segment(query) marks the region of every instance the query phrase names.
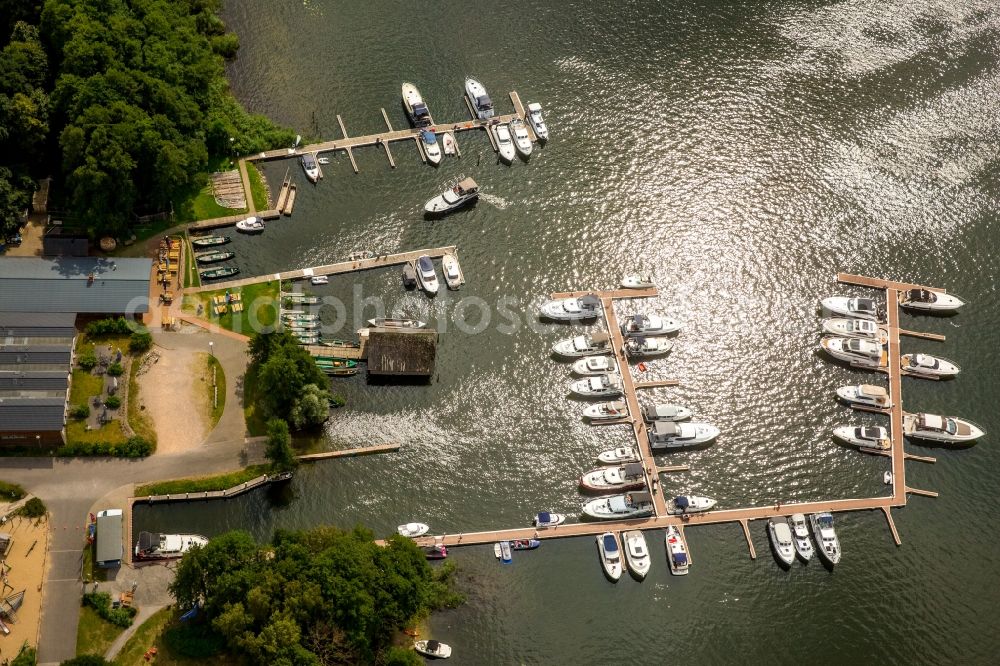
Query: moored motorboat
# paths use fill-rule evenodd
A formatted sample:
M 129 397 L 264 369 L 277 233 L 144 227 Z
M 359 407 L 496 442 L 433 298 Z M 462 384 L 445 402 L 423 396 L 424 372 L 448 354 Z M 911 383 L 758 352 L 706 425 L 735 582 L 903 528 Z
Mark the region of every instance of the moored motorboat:
M 861 448 L 879 450 L 888 450 L 892 447 L 888 430 L 880 426 L 871 427 L 867 426 L 839 426 L 832 431 L 835 438 L 847 444 Z
M 559 321 L 569 321 L 596 318 L 601 312 L 601 299 L 591 293 L 584 296 L 549 300 L 542 304 L 540 310 L 543 317 Z
M 902 293 L 898 304 L 905 308 L 927 312 L 947 313 L 955 311 L 966 303 L 956 295 L 925 289 L 912 289 Z
M 629 493 L 596 498 L 585 503 L 582 508 L 583 513 L 589 517 L 602 520 L 635 518 L 648 516 L 653 514 L 654 508 L 652 497 L 648 491 L 634 491 Z
M 413 522 L 397 526 L 397 533 L 405 537 L 415 538 L 426 534 L 430 529 L 428 525 L 417 522 Z
M 479 188 L 475 180 L 471 178 L 463 178 L 453 186 L 427 202 L 424 207 L 425 213 L 433 215 L 443 215 L 469 204 L 476 202 L 479 197 Z
M 528 113 L 528 120 L 532 127 L 537 138 L 541 141 L 547 141 L 549 137 L 549 132 L 543 117 L 543 111 L 541 105 L 536 102 L 528 103 L 527 109 Z
M 500 157 L 506 164 L 511 164 L 516 156 L 516 149 L 508 126 L 503 124 L 493 126 L 494 135 L 497 145 L 497 149 Z
M 888 353 L 880 342 L 874 340 L 854 337 L 822 337 L 820 344 L 822 349 L 833 358 L 850 363 L 855 366 L 870 368 L 875 368 L 885 365 Z
M 618 371 L 618 366 L 613 357 L 606 355 L 584 357 L 572 364 L 572 372 L 577 375 L 584 376 L 598 375 Z
M 161 534 L 142 531 L 139 535 L 134 551 L 135 560 L 155 560 L 179 558 L 195 547 L 204 547 L 209 541 L 207 537 L 194 534 Z
M 329 283 L 329 278 L 325 275 L 321 275 L 319 276 L 312 276 L 310 279 L 310 283 L 313 285 L 324 285 Z
M 260 233 L 264 231 L 265 227 L 265 223 L 256 217 L 252 216 L 242 220 L 238 221 L 235 226 L 238 231 L 245 233 Z
M 808 526 L 804 515 L 800 513 L 796 513 L 787 518 L 787 522 L 792 532 L 793 539 L 796 552 L 802 560 L 808 562 L 811 558 L 814 551 L 812 543 L 810 539 Z
M 845 317 L 826 318 L 822 322 L 822 330 L 824 334 L 842 337 L 865 338 L 882 340 L 887 337 L 875 321 L 871 320 Z
M 452 653 L 452 648 L 448 645 L 435 640 L 422 640 L 414 642 L 414 650 L 421 655 L 432 658 L 438 658 L 445 659 L 450 657 Z
M 413 262 L 407 262 L 403 265 L 402 274 L 402 280 L 405 289 L 414 289 L 417 285 L 416 271 Z
M 875 300 L 870 298 L 858 298 L 834 296 L 823 299 L 821 303 L 823 311 L 834 316 L 864 319 L 878 321 L 883 317 Z
M 401 89 L 403 104 L 406 111 L 412 123 L 418 127 L 423 127 L 431 124 L 432 120 L 429 110 L 420 93 L 414 84 L 408 82 L 404 82 Z
M 198 264 L 208 264 L 221 262 L 229 260 L 236 256 L 234 252 L 228 251 L 226 252 L 217 251 L 213 252 L 209 252 L 196 255 L 196 260 Z
M 601 560 L 602 567 L 606 575 L 611 581 L 615 582 L 619 580 L 622 574 L 622 570 L 621 551 L 617 535 L 612 532 L 606 532 L 596 537 L 597 544 Z
M 541 544 L 541 541 L 537 539 L 519 539 L 517 540 L 512 540 L 509 542 L 512 550 L 533 550 L 539 548 Z
M 239 268 L 235 267 L 221 267 L 217 268 L 199 272 L 199 274 L 202 280 L 220 279 L 233 276 L 239 273 Z
M 673 344 L 670 340 L 662 337 L 629 337 L 624 342 L 624 350 L 629 357 L 638 358 L 647 358 L 668 353 L 672 350 Z
M 627 403 L 623 401 L 613 401 L 600 403 L 586 407 L 582 412 L 584 417 L 592 421 L 599 421 L 620 420 L 628 417 L 628 410 Z
M 562 514 L 546 511 L 540 511 L 533 519 L 533 526 L 540 528 L 555 527 L 565 522 L 566 516 Z
M 956 417 L 945 416 L 922 413 L 904 414 L 903 421 L 903 431 L 906 436 L 916 439 L 928 440 L 946 444 L 967 444 L 983 436 L 985 432 L 981 427 L 969 421 Z
M 955 377 L 960 371 L 960 367 L 950 360 L 925 354 L 903 354 L 900 359 L 901 368 L 906 374 L 918 376 L 942 378 Z
M 667 502 L 667 513 L 673 515 L 679 515 L 700 512 L 710 511 L 718 502 L 714 499 L 702 496 L 688 495 L 683 496 L 678 496 Z
M 845 386 L 839 387 L 836 391 L 837 397 L 848 404 L 879 409 L 889 409 L 892 405 L 891 400 L 886 389 L 878 386 L 862 384 L 863 385 Z
M 455 155 L 457 151 L 457 143 L 453 133 L 451 132 L 444 132 L 441 137 L 441 142 L 444 155 Z
M 591 334 L 576 336 L 572 338 L 562 340 L 554 344 L 552 349 L 555 354 L 566 357 L 579 357 L 603 353 L 609 351 L 611 339 L 609 335 L 601 332 Z
M 570 391 L 575 395 L 588 398 L 616 397 L 622 394 L 623 388 L 621 377 L 615 373 L 602 374 L 586 378 L 573 382 L 570 386 Z
M 495 112 L 493 103 L 488 94 L 484 86 L 476 79 L 470 77 L 465 80 L 465 91 L 478 119 L 485 120 L 493 117 Z
M 319 297 L 315 296 L 309 296 L 301 293 L 293 292 L 285 292 L 280 295 L 283 301 L 286 301 L 291 304 L 302 304 L 313 305 L 319 303 Z
M 231 242 L 231 238 L 228 236 L 207 236 L 203 237 L 192 238 L 191 245 L 197 248 L 201 248 L 217 246 L 227 244 Z
M 623 277 L 621 283 L 621 287 L 627 289 L 645 289 L 652 288 L 654 284 L 651 276 L 647 275 L 631 274 Z
M 690 563 L 687 552 L 686 546 L 678 528 L 673 525 L 669 525 L 666 530 L 665 541 L 668 561 L 672 575 L 688 575 Z
M 438 543 L 433 545 L 423 547 L 422 550 L 427 560 L 437 560 L 446 559 L 448 555 L 447 547 L 443 544 Z
M 644 421 L 648 423 L 652 423 L 658 421 L 682 421 L 691 418 L 692 414 L 688 408 L 676 404 L 660 403 L 644 405 L 642 412 Z
M 301 164 L 307 177 L 311 182 L 316 183 L 320 177 L 320 168 L 317 162 L 316 155 L 312 153 L 305 153 L 300 157 Z
M 787 523 L 782 520 L 776 520 L 772 518 L 768 520 L 768 532 L 773 551 L 778 560 L 786 566 L 790 566 L 794 561 L 796 552 L 792 536 L 792 532 Z
M 426 327 L 426 322 L 413 319 L 403 318 L 375 318 L 367 320 L 369 326 L 377 328 L 412 328 L 417 329 Z
M 720 433 L 719 429 L 713 425 L 705 423 L 681 423 L 670 421 L 656 421 L 648 429 L 648 439 L 651 450 L 655 452 L 679 450 L 708 444 L 717 438 Z
M 589 492 L 615 492 L 643 488 L 646 484 L 644 469 L 642 463 L 627 463 L 623 465 L 599 468 L 585 473 L 579 479 L 580 488 Z
M 416 264 L 418 281 L 422 289 L 427 293 L 432 295 L 437 293 L 439 289 L 439 284 L 436 271 L 432 261 L 428 255 L 421 255 L 418 259 Z
M 508 564 L 512 563 L 512 551 L 510 541 L 500 541 L 494 545 L 494 552 L 496 557 L 504 564 Z
M 429 129 L 423 129 L 420 133 L 421 144 L 422 144 L 427 161 L 433 165 L 439 165 L 443 156 L 440 144 L 435 133 Z
M 827 512 L 812 514 L 809 518 L 813 531 L 813 535 L 818 546 L 819 555 L 831 565 L 835 565 L 840 561 L 841 555 L 839 540 L 835 532 L 832 513 Z
M 631 530 L 622 533 L 622 541 L 627 567 L 634 576 L 640 580 L 644 579 L 649 571 L 651 564 L 651 560 L 644 534 L 639 530 Z
M 517 152 L 526 158 L 531 155 L 533 146 L 526 127 L 521 119 L 515 117 L 509 123 L 510 130 Z
M 639 337 L 665 335 L 678 331 L 682 326 L 679 321 L 669 318 L 665 318 L 655 314 L 636 314 L 626 319 L 621 325 L 622 333 L 628 337 Z
M 464 282 L 464 278 L 457 258 L 454 254 L 448 253 L 443 255 L 442 260 L 442 268 L 446 284 L 449 289 L 455 290 L 459 289 Z
M 618 448 L 606 450 L 598 454 L 597 460 L 604 464 L 616 464 L 632 462 L 642 460 L 634 447 L 618 447 Z

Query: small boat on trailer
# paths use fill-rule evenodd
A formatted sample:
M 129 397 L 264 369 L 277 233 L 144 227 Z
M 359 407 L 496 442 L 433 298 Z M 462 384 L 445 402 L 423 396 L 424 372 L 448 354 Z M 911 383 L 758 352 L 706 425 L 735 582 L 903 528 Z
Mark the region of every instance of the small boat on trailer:
M 596 537 L 598 549 L 601 559 L 601 564 L 606 576 L 613 582 L 617 582 L 621 578 L 623 567 L 622 568 L 621 551 L 618 538 L 613 532 L 606 532 Z
M 236 256 L 235 252 L 228 251 L 224 252 L 218 251 L 213 252 L 209 252 L 196 255 L 196 260 L 198 264 L 208 264 L 221 262 L 230 260 Z
M 651 561 L 646 540 L 643 534 L 640 530 L 631 530 L 623 533 L 622 536 L 623 547 L 627 566 L 631 573 L 640 580 L 644 579 L 649 571 L 651 565 Z
M 786 522 L 781 520 L 776 520 L 772 518 L 768 520 L 768 533 L 772 548 L 779 562 L 786 566 L 790 566 L 794 561 L 796 553 L 791 530 Z
M 417 329 L 426 327 L 426 323 L 415 319 L 399 318 L 374 318 L 367 321 L 370 326 L 378 328 L 412 328 Z
M 209 280 L 222 279 L 236 275 L 240 272 L 238 267 L 221 267 L 217 268 L 199 272 L 199 274 L 202 280 Z
M 679 529 L 672 525 L 667 527 L 665 538 L 665 542 L 670 570 L 672 575 L 687 575 L 689 571 L 690 562 L 684 541 L 681 536 Z
M 231 242 L 231 238 L 228 236 L 204 236 L 204 237 L 191 238 L 191 244 L 196 248 L 204 248 L 218 246 L 227 244 Z
M 422 640 L 414 642 L 414 650 L 418 653 L 426 657 L 437 659 L 445 659 L 450 657 L 452 653 L 452 648 L 448 645 L 435 640 Z
M 956 311 L 965 304 L 964 300 L 955 295 L 942 292 L 924 289 L 912 289 L 903 293 L 899 301 L 901 307 L 924 312 L 937 313 L 948 313 Z

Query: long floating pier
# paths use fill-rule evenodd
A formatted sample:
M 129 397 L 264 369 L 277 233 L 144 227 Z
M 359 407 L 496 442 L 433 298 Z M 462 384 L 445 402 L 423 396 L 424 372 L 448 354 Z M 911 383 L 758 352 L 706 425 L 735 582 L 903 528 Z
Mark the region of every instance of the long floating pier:
M 312 462 L 329 459 L 349 457 L 355 457 L 380 453 L 391 452 L 396 452 L 402 447 L 398 444 L 387 444 L 385 445 L 377 445 L 333 451 L 329 451 L 311 454 L 297 456 L 298 460 L 304 462 Z

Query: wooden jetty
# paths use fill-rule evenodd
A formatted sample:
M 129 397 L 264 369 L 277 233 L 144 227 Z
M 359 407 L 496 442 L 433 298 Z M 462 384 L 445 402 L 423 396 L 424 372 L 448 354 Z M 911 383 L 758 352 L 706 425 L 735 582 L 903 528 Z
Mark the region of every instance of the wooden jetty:
M 333 275 L 403 264 L 413 261 L 424 254 L 432 258 L 439 258 L 447 254 L 457 254 L 457 246 L 445 246 L 447 247 L 432 248 L 393 254 L 380 255 L 369 259 L 347 260 L 332 264 L 276 273 L 236 280 L 213 283 L 211 286 L 189 289 L 188 293 L 193 293 L 223 289 L 232 289 L 252 284 L 274 280 L 297 280 L 320 275 Z
M 297 191 L 297 187 L 294 183 L 289 186 L 288 196 L 282 211 L 285 216 L 290 216 L 292 213 L 295 201 Z
M 321 460 L 348 457 L 354 457 L 387 452 L 396 452 L 402 447 L 398 444 L 386 444 L 384 445 L 377 445 L 347 449 L 335 451 L 329 451 L 311 454 L 297 456 L 298 460 L 304 462 L 313 462 Z
M 315 357 L 332 357 L 351 360 L 364 360 L 366 357 L 366 345 L 367 337 L 362 337 L 362 342 L 360 346 L 343 346 L 339 345 L 333 346 L 306 345 L 304 347 L 309 354 Z

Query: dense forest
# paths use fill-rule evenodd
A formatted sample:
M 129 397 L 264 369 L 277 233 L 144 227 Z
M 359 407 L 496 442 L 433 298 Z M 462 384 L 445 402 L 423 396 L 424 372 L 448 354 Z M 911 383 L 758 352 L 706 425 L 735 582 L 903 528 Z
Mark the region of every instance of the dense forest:
M 126 232 L 136 215 L 168 211 L 173 200 L 203 176 L 210 157 L 254 152 L 292 142 L 293 132 L 278 128 L 262 116 L 247 114 L 230 94 L 224 75 L 224 58 L 233 58 L 240 44 L 217 16 L 221 0 L 0 0 L 0 141 L 0 230 L 10 234 L 30 199 L 33 179 L 52 175 L 61 199 L 57 204 L 93 236 Z
M 455 606 L 463 600 L 449 585 L 453 567 L 431 568 L 414 542 L 394 534 L 384 547 L 375 544 L 373 534 L 359 527 L 348 533 L 330 527 L 300 532 L 277 532 L 270 547 L 259 547 L 246 532 L 232 532 L 212 539 L 206 547 L 189 552 L 180 562 L 171 590 L 181 609 L 201 605 L 196 621 L 182 630 L 185 635 L 172 637 L 173 645 L 186 648 L 187 656 L 209 659 L 220 649 L 242 656 L 251 664 L 282 666 L 330 666 L 334 664 L 419 664 L 423 662 L 410 648 L 392 648 L 394 636 L 409 623 L 438 608 Z

